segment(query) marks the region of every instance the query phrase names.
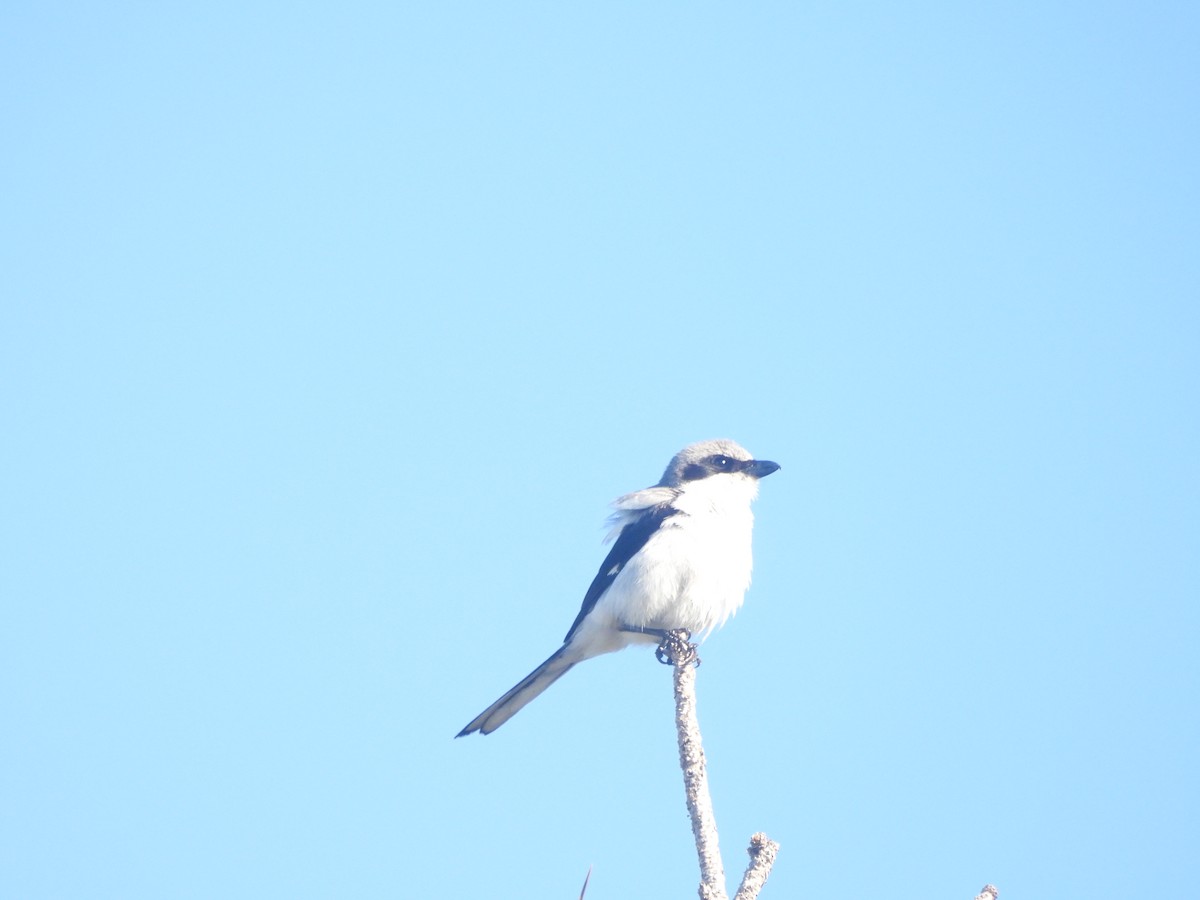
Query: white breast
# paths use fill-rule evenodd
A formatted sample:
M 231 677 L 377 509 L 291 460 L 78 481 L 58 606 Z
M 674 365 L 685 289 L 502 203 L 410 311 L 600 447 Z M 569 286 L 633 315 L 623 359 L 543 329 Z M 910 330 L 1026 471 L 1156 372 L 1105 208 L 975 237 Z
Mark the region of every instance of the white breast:
M 695 635 L 704 635 L 723 624 L 741 605 L 750 582 L 752 565 L 751 544 L 753 517 L 749 506 L 757 491 L 756 481 L 737 475 L 718 475 L 688 486 L 673 503 L 681 514 L 670 517 L 626 566 L 600 600 L 597 611 L 614 623 L 660 629 L 686 628 Z

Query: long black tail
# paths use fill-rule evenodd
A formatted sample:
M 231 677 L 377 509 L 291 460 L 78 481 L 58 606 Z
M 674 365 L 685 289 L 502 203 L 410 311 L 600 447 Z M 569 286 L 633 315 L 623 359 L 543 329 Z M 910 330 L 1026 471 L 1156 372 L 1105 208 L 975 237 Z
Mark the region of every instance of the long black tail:
M 577 663 L 582 660 L 568 656 L 569 643 L 565 645 L 462 729 L 455 737 L 461 737 L 478 731 L 488 735 L 507 721 L 528 703 L 539 695 Z

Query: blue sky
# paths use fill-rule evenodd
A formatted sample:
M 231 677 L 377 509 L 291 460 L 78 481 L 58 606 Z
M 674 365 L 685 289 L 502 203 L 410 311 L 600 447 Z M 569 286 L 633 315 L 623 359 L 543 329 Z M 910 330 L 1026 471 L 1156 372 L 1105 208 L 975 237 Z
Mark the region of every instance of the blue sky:
M 0 16 L 1 204 L 0 445 L 0 716 L 0 896 L 18 898 L 311 897 L 574 897 L 591 865 L 590 898 L 690 895 L 698 880 L 673 741 L 670 676 L 647 652 L 628 651 L 582 665 L 492 737 L 451 740 L 465 722 L 557 647 L 601 558 L 607 501 L 656 481 L 670 455 L 690 441 L 727 435 L 782 465 L 757 502 L 756 577 L 741 614 L 703 646 L 699 706 L 727 869 L 740 871 L 749 834 L 765 829 L 783 848 L 764 897 L 969 898 L 988 880 L 1007 898 L 1161 896 L 1191 887 L 1197 841 L 1200 313 L 1197 12 L 1190 4 L 459 4 L 8 5 Z

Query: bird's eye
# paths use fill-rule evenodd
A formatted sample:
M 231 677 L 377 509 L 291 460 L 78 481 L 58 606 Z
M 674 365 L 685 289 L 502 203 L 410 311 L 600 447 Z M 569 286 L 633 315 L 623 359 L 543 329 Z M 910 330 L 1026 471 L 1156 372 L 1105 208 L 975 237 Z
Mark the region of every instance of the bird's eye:
M 730 467 L 732 461 L 727 456 L 717 456 L 712 460 L 715 466 L 720 469 L 726 469 Z

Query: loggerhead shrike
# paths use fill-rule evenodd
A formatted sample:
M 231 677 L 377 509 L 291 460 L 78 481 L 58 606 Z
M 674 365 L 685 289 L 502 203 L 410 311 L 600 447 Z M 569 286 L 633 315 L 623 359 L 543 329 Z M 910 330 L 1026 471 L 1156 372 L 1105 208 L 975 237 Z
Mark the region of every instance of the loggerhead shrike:
M 723 624 L 741 605 L 751 577 L 752 502 L 758 494 L 758 480 L 780 469 L 775 462 L 753 459 L 745 449 L 731 440 L 710 440 L 689 445 L 673 457 L 657 485 L 617 498 L 608 540 L 617 539 L 587 591 L 579 613 L 557 652 L 463 728 L 458 737 L 476 732 L 491 733 L 580 661 L 637 644 L 658 644 L 667 631 L 681 629 L 705 635 Z

